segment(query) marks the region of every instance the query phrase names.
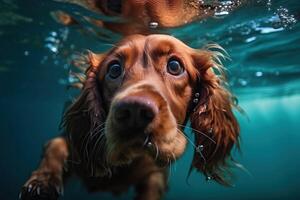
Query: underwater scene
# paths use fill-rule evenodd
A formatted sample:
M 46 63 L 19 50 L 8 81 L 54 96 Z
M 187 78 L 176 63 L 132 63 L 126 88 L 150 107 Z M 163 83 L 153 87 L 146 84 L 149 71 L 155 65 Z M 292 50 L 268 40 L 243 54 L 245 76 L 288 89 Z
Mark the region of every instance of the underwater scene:
M 295 200 L 300 199 L 300 30 L 300 0 L 253 0 L 237 1 L 221 0 L 183 1 L 195 5 L 217 5 L 210 14 L 211 9 L 188 19 L 178 24 L 170 25 L 168 19 L 176 18 L 176 13 L 163 22 L 147 21 L 147 27 L 117 25 L 125 20 L 108 12 L 100 13 L 97 9 L 82 2 L 93 2 L 89 0 L 0 0 L 0 148 L 0 166 L 1 170 L 0 187 L 0 200 L 18 199 L 22 187 L 33 171 L 38 167 L 46 142 L 62 133 L 61 126 L 63 114 L 66 108 L 66 103 L 72 100 L 79 94 L 78 90 L 69 86 L 76 84 L 80 78 L 74 75 L 74 59 L 89 50 L 96 53 L 106 52 L 131 31 L 144 34 L 158 33 L 171 35 L 193 48 L 200 49 L 211 43 L 220 45 L 227 53 L 227 59 L 222 59 L 228 79 L 228 87 L 236 97 L 242 112 L 234 111 L 240 126 L 240 148 L 233 150 L 234 158 L 239 167 L 233 169 L 234 179 L 233 184 L 228 187 L 219 184 L 195 170 L 189 174 L 194 152 L 193 135 L 187 127 L 188 146 L 184 154 L 169 167 L 168 188 L 162 199 L 211 200 Z M 89 193 L 78 177 L 72 175 L 64 185 L 63 194 L 59 199 L 71 200 L 84 199 L 133 199 L 135 192 L 133 186 L 126 192 L 116 196 L 106 192 Z M 107 1 L 106 2 L 114 12 L 120 10 L 120 2 L 126 5 L 126 0 Z M 187 11 L 181 11 L 187 16 L 191 14 Z

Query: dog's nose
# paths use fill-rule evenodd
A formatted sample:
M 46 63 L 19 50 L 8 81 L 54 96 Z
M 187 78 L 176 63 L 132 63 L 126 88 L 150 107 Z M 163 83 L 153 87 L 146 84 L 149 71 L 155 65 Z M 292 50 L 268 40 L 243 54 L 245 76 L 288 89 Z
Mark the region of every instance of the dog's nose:
M 114 119 L 117 124 L 118 127 L 124 130 L 133 131 L 142 131 L 146 128 L 148 124 L 152 122 L 156 115 L 158 111 L 158 109 L 154 102 L 149 99 L 150 98 L 142 97 L 138 97 L 134 96 L 132 97 L 126 97 L 118 101 L 114 106 Z

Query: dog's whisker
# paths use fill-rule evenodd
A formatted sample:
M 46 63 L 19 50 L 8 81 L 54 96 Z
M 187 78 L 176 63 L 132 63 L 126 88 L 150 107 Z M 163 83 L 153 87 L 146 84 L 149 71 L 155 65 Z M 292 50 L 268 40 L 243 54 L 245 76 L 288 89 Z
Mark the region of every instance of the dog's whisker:
M 104 124 L 103 124 L 99 126 L 98 126 L 89 133 L 90 137 L 93 138 L 93 136 L 98 135 L 96 134 L 100 131 L 99 130 L 103 128 Z
M 102 123 L 96 126 L 95 127 L 89 134 L 86 134 L 83 144 L 86 144 L 84 145 L 85 150 L 84 150 L 85 152 L 85 156 L 87 163 L 90 163 L 89 148 L 88 150 L 89 146 L 89 144 L 94 140 L 92 140 L 94 136 L 98 135 L 101 131 L 101 127 L 105 125 L 105 123 L 106 122 Z
M 191 127 L 182 125 L 180 124 L 176 124 L 181 127 L 190 129 L 191 130 L 204 136 L 210 140 L 214 143 L 216 144 L 216 141 L 211 138 L 211 137 L 204 133 Z
M 117 45 L 110 43 L 105 43 L 102 45 L 113 47 L 117 47 Z
M 99 156 L 100 157 L 101 155 L 101 167 L 104 168 L 104 172 L 107 173 L 110 169 L 106 161 L 105 157 L 106 153 L 105 155 L 105 149 L 106 141 L 104 136 L 99 143 L 98 145 L 97 152 L 96 150 L 95 155 Z M 96 167 L 97 165 L 98 163 L 99 165 L 98 161 L 99 158 L 97 156 L 95 159 L 96 162 L 95 163 Z M 97 158 L 98 158 L 97 160 L 96 158 Z
M 187 140 L 187 141 L 191 143 L 191 144 L 194 148 L 197 153 L 199 153 L 199 154 L 204 161 L 205 164 L 206 162 L 206 160 L 202 152 L 203 145 L 198 146 L 197 147 L 193 141 L 192 143 L 192 140 L 188 137 L 179 129 L 177 129 L 179 133 L 183 135 Z
M 187 139 L 187 140 L 195 149 L 197 147 L 191 139 L 187 136 L 179 129 L 177 127 L 178 132 Z
M 172 172 L 171 163 L 169 158 L 166 159 L 168 159 L 167 164 L 169 173 L 168 178 L 168 180 L 166 181 L 170 182 L 170 177 L 172 176 Z
M 155 142 L 154 145 L 156 150 L 155 161 L 157 161 L 159 154 L 159 149 L 157 144 Z
M 83 155 L 84 158 L 84 154 L 86 146 L 87 141 L 89 137 L 89 134 L 86 134 L 82 140 L 82 144 L 81 142 L 79 153 L 82 155 Z
M 99 147 L 95 148 L 95 152 L 94 157 L 95 155 L 95 159 L 97 162 L 97 158 L 101 156 L 102 158 L 105 150 L 104 148 L 105 142 L 105 138 L 103 138 L 99 141 L 98 146 Z
M 99 128 L 100 128 L 104 125 L 106 124 L 104 123 L 102 123 L 95 127 L 91 132 L 90 130 L 90 134 L 86 134 L 83 139 L 82 144 L 80 150 L 80 152 L 83 152 L 83 148 L 86 148 L 87 144 L 87 140 L 89 139 L 90 135 L 93 135 L 93 132 Z
M 103 157 L 104 156 L 105 148 L 106 139 L 104 136 L 100 138 L 97 146 L 95 144 L 95 149 L 94 156 L 95 158 L 93 159 L 97 161 L 97 157 L 101 157 L 99 156 Z M 103 162 L 102 164 L 104 164 Z
M 107 124 L 106 123 L 105 121 L 104 123 L 102 123 L 96 126 L 90 133 L 91 136 L 96 135 L 99 130 L 100 129 Z
M 172 152 L 171 152 L 174 162 L 174 172 L 178 171 L 176 170 L 176 166 L 177 162 L 176 161 L 176 157 L 174 153 Z
M 169 152 L 171 153 L 171 157 L 169 159 L 170 164 L 169 162 L 169 168 L 173 168 L 172 167 L 174 168 L 174 172 L 176 172 L 176 165 L 175 167 L 176 163 L 176 157 L 174 153 L 173 152 Z M 172 161 L 174 161 L 174 165 L 173 162 Z
M 105 135 L 104 134 L 100 134 L 100 135 L 97 139 L 93 146 L 93 148 L 91 152 L 92 155 L 96 155 L 94 154 L 96 150 L 98 147 L 98 143 L 101 142 L 101 141 L 104 137 Z M 105 129 L 102 129 L 98 132 L 100 133 Z
M 84 159 L 88 164 L 89 166 L 90 164 L 91 169 L 90 169 L 93 176 L 94 171 L 92 162 L 90 158 L 90 157 L 89 153 L 90 155 L 89 147 L 90 143 L 94 140 L 91 139 L 96 135 L 98 135 L 99 131 L 91 131 L 90 134 L 87 134 L 85 136 L 82 144 L 81 147 L 82 154 Z M 93 130 L 101 128 L 102 125 L 104 125 L 104 123 L 102 124 L 100 124 Z M 95 135 L 91 134 L 93 132 L 95 132 Z
M 100 135 L 100 136 L 95 143 L 92 151 L 91 152 L 91 166 L 92 166 L 96 168 L 97 168 L 98 160 L 97 161 L 97 156 L 100 156 L 99 152 L 100 151 L 96 149 L 101 149 L 101 145 L 104 137 L 102 136 L 104 135 Z M 91 173 L 94 175 L 94 172 Z M 100 145 L 99 147 L 97 146 Z
M 146 146 L 149 141 L 149 136 L 148 134 L 144 141 L 143 146 Z

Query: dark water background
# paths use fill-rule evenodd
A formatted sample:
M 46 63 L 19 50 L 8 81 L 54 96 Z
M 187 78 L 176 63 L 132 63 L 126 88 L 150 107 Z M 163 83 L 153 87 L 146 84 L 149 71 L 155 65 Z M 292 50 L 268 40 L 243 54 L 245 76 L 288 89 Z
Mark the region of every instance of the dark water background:
M 237 160 L 245 166 L 251 175 L 237 169 L 235 187 L 227 188 L 208 181 L 201 175 L 194 172 L 189 180 L 190 186 L 185 181 L 191 159 L 192 150 L 190 147 L 184 157 L 173 166 L 169 182 L 170 188 L 165 199 L 289 199 L 293 200 L 300 199 L 300 96 L 300 16 L 300 1 L 296 0 L 280 1 L 256 1 L 218 19 L 214 18 L 167 31 L 193 47 L 200 47 L 204 44 L 211 41 L 218 43 L 227 50 L 232 60 L 225 63 L 228 69 L 231 88 L 238 97 L 240 104 L 247 113 L 249 120 L 245 117 L 237 114 L 242 129 L 242 154 L 237 154 Z M 78 12 L 87 14 L 87 11 L 73 5 L 47 0 L 0 0 L 0 135 L 0 200 L 17 199 L 19 189 L 37 165 L 40 158 L 43 144 L 48 140 L 57 135 L 64 102 L 72 96 L 66 89 L 66 85 L 73 80 L 68 74 L 70 67 L 69 62 L 72 54 L 88 49 L 100 52 L 107 49 L 113 41 L 108 41 L 89 31 L 82 32 L 76 27 L 65 27 L 55 22 L 49 12 L 60 9 L 74 13 L 80 18 Z M 64 199 L 114 199 L 110 194 L 88 194 L 75 177 L 66 185 Z M 128 194 L 122 195 L 119 199 L 130 199 L 134 196 L 131 190 Z M 115 36 L 113 40 L 117 41 L 119 37 Z

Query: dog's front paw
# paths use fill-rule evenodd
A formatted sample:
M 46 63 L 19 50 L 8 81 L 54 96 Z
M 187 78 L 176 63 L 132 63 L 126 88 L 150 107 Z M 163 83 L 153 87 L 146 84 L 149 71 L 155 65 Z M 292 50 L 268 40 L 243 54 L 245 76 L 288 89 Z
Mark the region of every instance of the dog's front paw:
M 62 185 L 60 180 L 56 178 L 52 178 L 49 174 L 35 172 L 32 176 L 25 184 L 22 188 L 20 193 L 19 195 L 19 199 L 24 200 L 57 200 L 60 194 L 62 194 Z

